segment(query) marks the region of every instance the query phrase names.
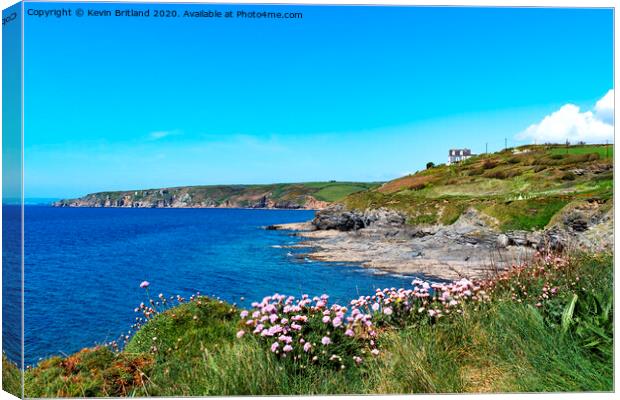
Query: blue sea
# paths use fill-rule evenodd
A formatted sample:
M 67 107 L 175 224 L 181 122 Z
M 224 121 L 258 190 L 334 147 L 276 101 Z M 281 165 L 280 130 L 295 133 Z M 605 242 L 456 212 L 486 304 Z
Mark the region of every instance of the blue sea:
M 277 292 L 294 296 L 329 294 L 332 300 L 344 303 L 360 295 L 371 294 L 375 288 L 408 286 L 412 277 L 385 275 L 353 265 L 313 261 L 298 255 L 305 250 L 285 248 L 302 240 L 288 232 L 262 229 L 265 225 L 306 221 L 313 218 L 315 212 L 304 210 L 181 209 L 59 208 L 26 205 L 25 213 L 25 364 L 30 365 L 47 356 L 69 354 L 86 347 L 116 339 L 130 328 L 135 319 L 134 307 L 146 299 L 144 290 L 138 287 L 143 280 L 149 280 L 151 296 L 159 294 L 188 296 L 197 292 L 249 307 L 250 303 Z M 15 359 L 16 351 L 9 351 L 9 356 Z

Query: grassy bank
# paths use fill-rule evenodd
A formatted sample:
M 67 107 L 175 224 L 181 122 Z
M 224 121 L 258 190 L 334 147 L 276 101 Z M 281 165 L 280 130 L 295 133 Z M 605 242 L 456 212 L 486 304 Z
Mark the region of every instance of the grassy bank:
M 434 166 L 422 171 L 390 181 L 376 188 L 351 194 L 341 201 L 349 208 L 361 210 L 384 207 L 400 211 L 407 215 L 409 224 L 450 224 L 457 220 L 463 211 L 472 207 L 487 215 L 501 231 L 543 229 L 565 206 L 586 202 L 601 204 L 605 207 L 611 207 L 613 191 L 613 148 L 599 145 L 567 146 L 540 146 L 525 146 L 496 153 L 478 155 L 458 164 Z
M 34 397 L 69 396 L 288 394 L 390 393 L 578 391 L 610 391 L 613 387 L 612 337 L 613 333 L 613 269 L 611 255 L 580 255 L 571 258 L 550 256 L 487 281 L 456 283 L 447 289 L 437 287 L 431 296 L 418 282 L 415 290 L 382 292 L 347 304 L 349 315 L 363 315 L 354 322 L 335 322 L 345 310 L 320 299 L 290 301 L 282 296 L 270 297 L 246 312 L 221 301 L 200 297 L 163 311 L 151 313 L 146 305 L 148 320 L 129 341 L 122 352 L 115 352 L 106 347 L 86 349 L 69 357 L 47 359 L 25 373 L 26 395 Z M 286 307 L 296 307 L 301 304 L 294 318 L 308 317 L 297 331 L 291 331 L 275 349 L 274 338 L 259 334 L 258 316 L 277 314 L 277 324 Z M 321 336 L 331 338 L 328 345 L 321 345 Z M 320 322 L 327 314 L 332 318 L 326 323 Z M 293 344 L 288 351 L 283 347 L 286 343 Z M 282 325 L 298 328 L 288 321 Z M 270 320 L 262 318 L 267 329 Z

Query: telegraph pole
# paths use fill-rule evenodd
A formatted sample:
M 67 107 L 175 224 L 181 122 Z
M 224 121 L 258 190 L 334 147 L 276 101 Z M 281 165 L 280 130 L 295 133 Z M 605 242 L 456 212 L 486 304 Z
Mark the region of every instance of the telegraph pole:
M 507 148 L 507 138 L 505 138 L 505 151 Z
M 488 154 L 488 143 L 489 142 L 485 143 L 485 154 Z

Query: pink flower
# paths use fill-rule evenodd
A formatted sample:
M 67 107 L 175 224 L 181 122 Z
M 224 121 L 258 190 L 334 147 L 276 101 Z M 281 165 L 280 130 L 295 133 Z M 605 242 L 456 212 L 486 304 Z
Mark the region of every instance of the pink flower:
M 353 337 L 355 334 L 353 330 L 349 329 L 348 328 L 345 332 L 345 335 L 351 337 Z
M 271 346 L 271 352 L 276 352 L 279 346 L 279 343 L 278 342 L 274 342 Z
M 390 315 L 393 313 L 392 309 L 389 307 L 388 307 L 383 310 L 383 312 L 384 314 L 389 316 Z
M 371 349 L 371 354 L 375 355 L 375 356 L 379 355 L 379 350 L 377 349 L 373 349 L 372 351 Z
M 140 285 L 140 288 L 146 289 L 151 284 L 147 281 L 143 281 Z
M 379 305 L 378 303 L 374 303 L 371 308 L 372 308 L 373 311 L 378 311 L 380 306 Z
M 342 325 L 342 321 L 340 317 L 335 317 L 332 322 L 333 326 L 337 328 L 338 327 Z
M 353 359 L 354 360 L 356 364 L 360 364 L 362 362 L 362 358 L 361 358 L 358 356 L 354 356 Z
M 242 338 L 244 335 L 246 333 L 242 330 L 241 330 L 237 332 L 236 337 L 238 338 Z
M 287 345 L 284 346 L 283 349 L 284 352 L 289 352 L 293 350 L 293 347 L 292 346 L 287 344 Z
M 241 312 L 240 315 L 241 318 L 246 318 L 248 315 L 249 314 L 248 311 L 245 310 Z
M 303 348 L 304 352 L 309 352 L 311 350 L 312 346 L 308 341 L 307 343 L 305 343 Z
M 331 339 L 328 337 L 326 336 L 322 338 L 321 343 L 324 345 L 329 345 L 331 343 Z
M 326 324 L 329 323 L 330 319 L 330 317 L 329 316 L 325 316 L 322 318 L 322 322 Z

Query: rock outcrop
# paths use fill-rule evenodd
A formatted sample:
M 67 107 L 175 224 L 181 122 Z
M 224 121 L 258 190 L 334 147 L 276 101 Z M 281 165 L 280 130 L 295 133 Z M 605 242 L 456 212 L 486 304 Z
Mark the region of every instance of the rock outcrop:
M 310 249 L 309 258 L 326 261 L 359 263 L 369 268 L 403 274 L 424 274 L 446 279 L 454 279 L 460 277 L 483 277 L 490 273 L 527 261 L 538 251 L 549 248 L 555 250 L 578 248 L 591 251 L 607 250 L 613 247 L 613 210 L 594 203 L 586 203 L 568 209 L 558 214 L 557 220 L 546 229 L 539 231 L 518 231 L 500 232 L 489 217 L 472 208 L 467 210 L 451 225 L 408 225 L 404 215 L 392 210 L 382 209 L 372 209 L 364 211 L 348 210 L 341 205 L 335 205 L 317 212 L 314 220 L 306 224 L 282 225 L 272 228 L 298 230 L 298 235 L 311 239 L 302 244 Z

